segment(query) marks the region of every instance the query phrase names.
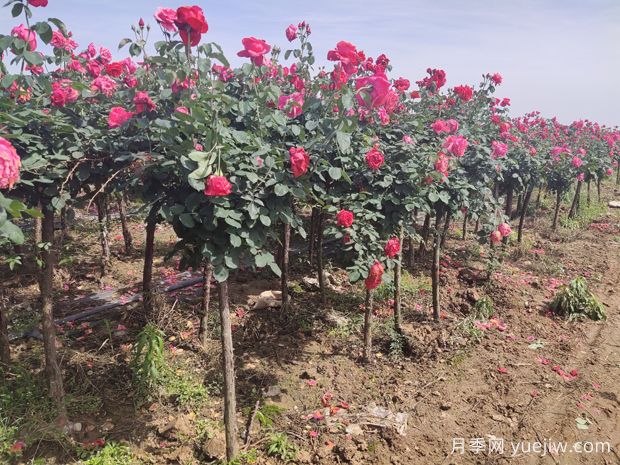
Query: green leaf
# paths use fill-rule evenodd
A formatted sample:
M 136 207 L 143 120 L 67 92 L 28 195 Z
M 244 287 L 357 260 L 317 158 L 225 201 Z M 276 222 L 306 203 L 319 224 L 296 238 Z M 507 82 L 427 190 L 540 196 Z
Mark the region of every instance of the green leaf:
M 118 48 L 119 50 L 123 48 L 126 45 L 132 42 L 133 41 L 129 38 L 123 38 L 119 43 Z
M 265 226 L 270 226 L 272 222 L 270 217 L 265 215 L 260 215 L 260 217 L 259 218 L 261 223 Z
M 193 228 L 196 224 L 191 213 L 184 213 L 180 215 L 179 216 L 179 220 L 182 224 L 188 228 Z
M 17 17 L 22 13 L 24 5 L 21 3 L 16 3 L 13 7 L 11 11 L 12 17 Z
M 280 197 L 286 195 L 289 191 L 289 187 L 284 184 L 276 184 L 275 189 L 275 194 Z
M 230 234 L 230 242 L 233 247 L 240 247 L 242 243 L 242 239 L 238 236 L 234 234 Z
M 31 65 L 36 66 L 43 65 L 44 61 L 40 54 L 36 52 L 28 51 L 24 51 L 23 54 L 24 59 Z
M 24 234 L 19 227 L 9 221 L 5 221 L 0 228 L 0 234 L 8 238 L 12 242 L 18 245 L 23 244 L 25 240 Z
M 349 149 L 351 145 L 351 134 L 340 131 L 336 131 L 336 137 L 337 143 L 341 152 L 347 152 Z
M 219 264 L 214 268 L 214 272 L 213 274 L 215 279 L 219 282 L 223 282 L 227 280 L 229 276 L 229 271 L 227 267 L 223 264 Z
M 279 277 L 281 276 L 281 270 L 280 268 L 275 261 L 272 261 L 269 265 L 270 268 L 274 274 Z
M 342 172 L 341 168 L 337 167 L 330 167 L 328 171 L 329 174 L 332 179 L 336 181 L 342 178 Z

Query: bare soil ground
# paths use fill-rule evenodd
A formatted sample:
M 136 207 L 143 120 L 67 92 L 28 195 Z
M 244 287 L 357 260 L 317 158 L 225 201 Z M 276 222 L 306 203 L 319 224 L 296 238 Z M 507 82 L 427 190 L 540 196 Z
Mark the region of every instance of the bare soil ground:
M 303 277 L 311 277 L 305 256 L 296 255 L 292 283 L 293 307 L 284 315 L 279 309 L 251 310 L 251 296 L 279 285 L 269 274 L 238 273 L 231 288 L 238 385 L 239 429 L 243 434 L 258 400 L 263 422 L 255 419 L 246 449 L 259 465 L 283 463 L 265 452 L 273 432 L 285 432 L 298 451 L 294 463 L 333 464 L 620 464 L 620 212 L 600 207 L 596 217 L 553 234 L 549 229 L 549 212 L 543 211 L 528 223 L 525 244 L 494 251 L 497 262 L 490 280 L 471 281 L 472 271 L 486 270 L 489 250 L 453 230 L 442 259 L 442 320 L 436 324 L 431 317 L 426 261 L 420 259 L 404 278 L 404 340 L 391 331 L 390 289 L 379 289 L 375 325 L 375 358 L 371 364 L 361 364 L 362 288 L 349 285 L 335 262 L 330 274 L 329 305 L 321 307 L 318 292 Z M 17 412 L 30 419 L 20 423 L 20 434 L 28 444 L 20 464 L 36 457 L 50 464 L 75 463 L 84 445 L 101 438 L 108 442 L 125 442 L 142 463 L 183 464 L 215 462 L 223 453 L 221 384 L 218 324 L 213 306 L 210 345 L 205 351 L 196 345 L 199 287 L 194 287 L 160 300 L 160 323 L 167 334 L 168 360 L 174 375 L 148 402 L 139 402 L 133 391 L 129 363 L 132 344 L 140 327 L 135 304 L 107 316 L 107 320 L 63 327 L 61 352 L 71 419 L 83 425 L 71 438 L 60 438 L 47 430 L 45 401 L 25 394 L 15 398 L 29 404 L 0 415 L 1 419 L 12 423 Z M 98 290 L 98 238 L 93 224 L 76 225 L 63 256 L 66 260 L 56 276 L 58 317 L 77 311 L 72 301 Z M 548 304 L 561 284 L 583 274 L 607 310 L 608 320 L 568 322 L 549 313 Z M 10 291 L 12 331 L 24 330 L 36 319 L 36 288 L 33 268 L 17 274 L 2 270 L 4 287 Z M 141 253 L 123 256 L 119 225 L 113 227 L 114 269 L 104 283 L 121 297 L 139 290 Z M 2 382 L 14 393 L 21 393 L 24 377 L 42 386 L 41 345 L 37 340 L 21 341 L 12 347 L 16 365 Z M 158 229 L 157 279 L 161 285 L 179 279 L 174 263 L 161 259 L 174 237 L 169 229 Z M 494 300 L 494 316 L 474 325 L 473 305 L 486 295 Z M 132 224 L 138 248 L 142 239 L 142 225 Z M 550 451 L 556 443 L 566 443 L 566 451 Z

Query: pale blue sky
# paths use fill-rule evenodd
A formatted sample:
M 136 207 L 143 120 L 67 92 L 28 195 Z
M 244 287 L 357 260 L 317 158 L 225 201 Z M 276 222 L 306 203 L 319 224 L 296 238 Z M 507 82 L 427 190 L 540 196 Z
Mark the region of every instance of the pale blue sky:
M 318 58 L 323 64 L 327 52 L 338 40 L 348 40 L 373 57 L 383 52 L 392 59 L 394 77 L 403 76 L 413 81 L 421 78 L 427 66 L 446 69 L 449 86 L 478 82 L 482 73 L 499 71 L 505 78 L 497 94 L 501 97 L 511 97 L 515 114 L 537 109 L 547 116 L 557 115 L 565 123 L 583 117 L 614 125 L 620 122 L 620 0 L 447 0 L 435 1 L 405 0 L 309 0 L 305 1 L 265 0 L 261 1 L 221 0 L 165 1 L 151 0 L 50 0 L 48 8 L 34 8 L 35 19 L 50 16 L 62 18 L 74 33 L 74 38 L 83 46 L 92 41 L 115 50 L 120 38 L 130 35 L 129 26 L 141 16 L 155 26 L 152 15 L 158 6 L 173 7 L 196 4 L 204 9 L 210 29 L 204 40 L 219 42 L 235 64 L 241 62 L 234 56 L 241 47 L 241 38 L 252 35 L 287 48 L 284 30 L 288 24 L 306 20 L 313 27 L 312 41 Z M 6 8 L 0 12 L 0 30 L 7 31 L 16 23 Z

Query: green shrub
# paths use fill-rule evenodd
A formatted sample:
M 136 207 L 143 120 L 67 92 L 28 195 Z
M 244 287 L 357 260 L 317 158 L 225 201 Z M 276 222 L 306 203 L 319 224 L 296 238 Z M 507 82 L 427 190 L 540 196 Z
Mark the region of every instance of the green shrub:
M 163 379 L 163 370 L 165 366 L 164 349 L 164 333 L 155 326 L 149 323 L 143 329 L 138 335 L 133 354 L 133 358 L 130 365 L 133 373 L 134 383 L 138 393 L 141 396 L 147 396 L 154 388 L 162 383 Z
M 603 306 L 589 289 L 586 279 L 583 277 L 578 277 L 572 281 L 567 285 L 561 287 L 550 305 L 550 307 L 554 313 L 571 321 L 576 319 L 589 318 L 593 320 L 602 320 L 606 319 L 605 311 Z

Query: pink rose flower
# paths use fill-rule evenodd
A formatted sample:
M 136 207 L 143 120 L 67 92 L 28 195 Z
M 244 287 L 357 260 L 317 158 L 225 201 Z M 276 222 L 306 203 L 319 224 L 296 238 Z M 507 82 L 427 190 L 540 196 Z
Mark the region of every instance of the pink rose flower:
M 211 175 L 205 181 L 205 187 L 204 194 L 207 196 L 226 196 L 232 192 L 232 186 L 225 176 Z
M 369 108 L 375 108 L 384 105 L 387 101 L 390 89 L 390 84 L 384 73 L 378 73 L 374 75 L 356 79 L 356 89 L 359 91 L 356 96 L 358 102 L 361 106 Z
M 156 108 L 156 104 L 152 101 L 147 92 L 142 91 L 138 91 L 135 95 L 133 101 L 136 107 L 136 113 L 141 113 L 145 111 L 154 111 Z
M 507 144 L 497 141 L 493 141 L 492 144 L 492 151 L 491 155 L 493 159 L 496 159 L 501 158 L 505 156 L 508 150 L 508 148 Z
M 15 26 L 11 31 L 11 35 L 19 38 L 28 43 L 28 51 L 34 51 L 37 47 L 36 33 L 28 28 L 22 24 L 18 25 L 20 26 Z
M 500 243 L 502 239 L 502 235 L 500 231 L 496 230 L 492 232 L 489 237 L 492 244 L 496 244 Z
M 290 42 L 294 41 L 297 37 L 297 26 L 296 26 L 292 24 L 288 26 L 288 27 L 285 31 L 286 36 L 289 42 Z
M 379 261 L 375 261 L 373 265 L 372 265 L 370 269 L 369 274 L 365 281 L 365 287 L 369 290 L 375 289 L 381 284 L 382 276 L 384 271 L 384 267 L 382 265 Z
M 36 7 L 46 7 L 48 4 L 48 0 L 28 0 L 28 2 L 31 6 Z
M 401 247 L 399 239 L 396 237 L 391 237 L 387 242 L 384 249 L 385 253 L 388 258 L 394 258 L 400 251 Z
M 337 225 L 341 227 L 348 228 L 352 226 L 354 220 L 354 216 L 353 212 L 345 209 L 341 209 L 336 215 Z
M 156 11 L 154 15 L 155 19 L 161 26 L 165 30 L 172 33 L 176 32 L 177 28 L 175 23 L 177 19 L 177 13 L 175 9 L 169 8 L 165 8 L 160 7 Z
M 498 230 L 502 236 L 503 237 L 507 237 L 511 234 L 512 230 L 510 226 L 506 223 L 503 223 L 498 226 Z
M 12 144 L 7 139 L 0 137 L 0 189 L 10 189 L 19 179 L 19 171 L 21 167 L 21 160 Z
M 291 118 L 295 118 L 302 114 L 302 109 L 304 102 L 303 93 L 298 92 L 288 95 L 280 95 L 278 102 L 278 109 L 285 110 L 288 117 Z
M 454 155 L 458 157 L 462 157 L 467 149 L 469 143 L 468 143 L 467 139 L 461 136 L 451 135 L 446 138 L 442 146 L 444 148 L 448 151 Z
M 133 112 L 128 111 L 121 107 L 113 107 L 110 112 L 108 119 L 108 125 L 110 129 L 116 128 L 122 126 L 123 124 L 134 116 Z

